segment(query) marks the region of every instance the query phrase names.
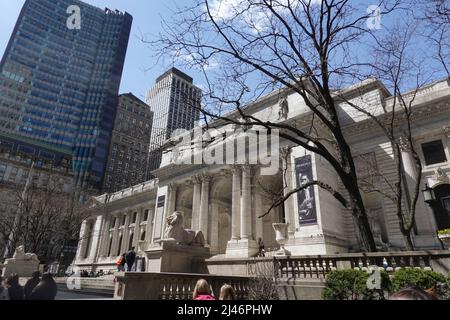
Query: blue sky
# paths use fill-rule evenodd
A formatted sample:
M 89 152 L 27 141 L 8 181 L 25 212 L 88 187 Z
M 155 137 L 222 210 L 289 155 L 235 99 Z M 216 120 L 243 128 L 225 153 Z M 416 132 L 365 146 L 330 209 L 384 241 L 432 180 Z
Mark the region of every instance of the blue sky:
M 174 8 L 177 0 L 166 1 L 161 0 L 85 0 L 83 1 L 101 8 L 107 7 L 111 9 L 116 9 L 129 12 L 133 17 L 133 25 L 131 33 L 121 86 L 120 93 L 132 92 L 142 100 L 145 96 L 145 92 L 154 84 L 155 78 L 165 71 L 170 65 L 155 64 L 155 58 L 152 57 L 153 53 L 150 48 L 139 40 L 141 34 L 151 35 L 159 32 L 161 28 L 161 16 L 167 16 L 170 12 L 169 8 Z M 0 54 L 3 55 L 17 19 L 25 0 L 1 0 L 0 21 Z

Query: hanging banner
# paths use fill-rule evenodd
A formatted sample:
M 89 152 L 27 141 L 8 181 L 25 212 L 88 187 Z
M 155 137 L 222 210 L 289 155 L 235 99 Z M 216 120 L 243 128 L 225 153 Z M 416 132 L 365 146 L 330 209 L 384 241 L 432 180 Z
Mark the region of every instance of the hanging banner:
M 298 211 L 299 221 L 300 225 L 311 224 L 317 223 L 317 217 L 315 204 L 315 200 L 314 185 L 297 193 L 298 205 Z M 312 159 L 311 155 L 308 155 L 303 157 L 295 159 L 295 166 L 296 180 L 297 188 L 313 180 L 312 163 Z
M 159 196 L 157 200 L 157 207 L 155 215 L 155 225 L 156 225 L 153 238 L 154 241 L 159 240 L 162 238 L 162 229 L 164 225 L 163 221 L 164 217 L 164 214 L 165 196 Z

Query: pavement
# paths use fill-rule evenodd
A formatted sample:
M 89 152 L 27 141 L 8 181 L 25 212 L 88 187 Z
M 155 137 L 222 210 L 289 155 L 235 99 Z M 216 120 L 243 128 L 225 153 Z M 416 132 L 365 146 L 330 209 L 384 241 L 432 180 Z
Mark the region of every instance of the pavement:
M 104 295 L 96 295 L 88 293 L 84 293 L 69 291 L 58 290 L 58 293 L 56 297 L 56 300 L 113 300 L 113 296 L 109 297 Z

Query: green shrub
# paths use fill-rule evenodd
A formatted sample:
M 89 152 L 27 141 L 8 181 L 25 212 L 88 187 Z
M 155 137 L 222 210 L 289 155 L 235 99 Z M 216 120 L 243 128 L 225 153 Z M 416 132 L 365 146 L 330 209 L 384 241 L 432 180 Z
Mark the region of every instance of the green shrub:
M 396 292 L 402 289 L 412 286 L 417 286 L 425 290 L 434 287 L 438 283 L 445 283 L 446 281 L 445 276 L 437 272 L 420 269 L 412 268 L 402 268 L 394 273 L 392 284 L 392 292 Z
M 324 300 L 372 300 L 381 299 L 384 297 L 383 290 L 388 290 L 390 286 L 390 282 L 389 277 L 385 271 L 381 272 L 381 290 L 370 290 L 367 284 L 370 274 L 364 271 L 351 269 L 339 270 L 330 272 L 326 277 L 325 286 L 322 296 Z

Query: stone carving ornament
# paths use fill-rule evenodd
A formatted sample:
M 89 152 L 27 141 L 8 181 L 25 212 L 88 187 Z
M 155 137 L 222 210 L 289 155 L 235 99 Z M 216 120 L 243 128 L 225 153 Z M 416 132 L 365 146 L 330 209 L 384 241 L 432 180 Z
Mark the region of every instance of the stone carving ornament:
M 17 260 L 26 261 L 39 261 L 37 255 L 32 253 L 25 253 L 25 249 L 23 245 L 16 248 L 15 252 L 13 256 L 13 259 Z
M 164 236 L 163 241 L 170 242 L 174 242 L 178 244 L 191 246 L 195 246 L 204 247 L 205 243 L 204 235 L 201 231 L 197 231 L 186 229 L 184 229 L 184 220 L 183 213 L 177 211 L 172 214 L 166 218 L 167 225 Z
M 287 96 L 283 96 L 279 101 L 279 109 L 278 120 L 285 120 L 288 118 L 289 110 L 289 105 L 288 101 Z

